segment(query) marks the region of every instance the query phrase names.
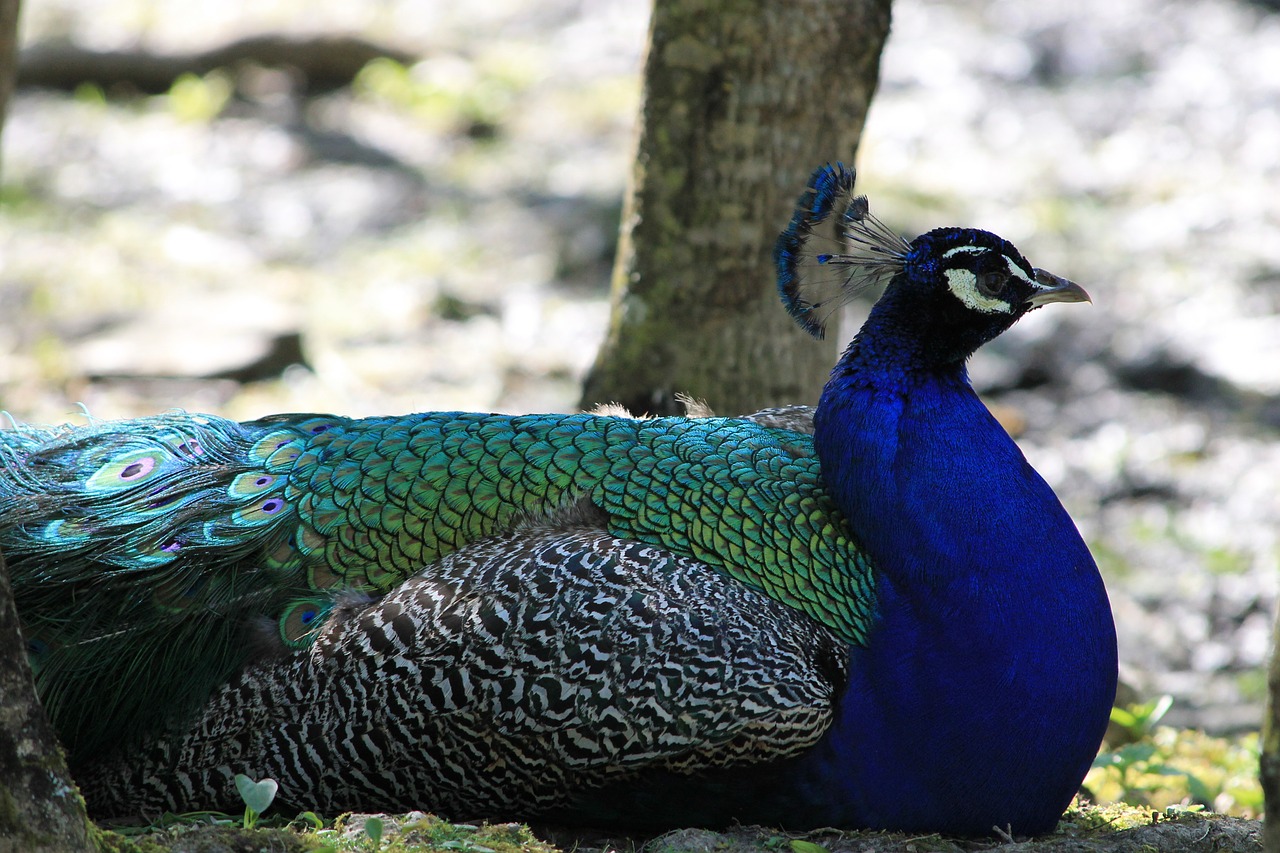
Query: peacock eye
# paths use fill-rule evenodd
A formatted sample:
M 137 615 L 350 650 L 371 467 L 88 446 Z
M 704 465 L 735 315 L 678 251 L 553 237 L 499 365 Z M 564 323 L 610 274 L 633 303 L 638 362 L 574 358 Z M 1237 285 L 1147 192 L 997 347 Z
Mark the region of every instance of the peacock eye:
M 999 295 L 1008 279 L 1007 273 L 993 271 L 981 274 L 976 277 L 976 286 L 979 292 L 985 296 L 990 297 L 995 297 Z

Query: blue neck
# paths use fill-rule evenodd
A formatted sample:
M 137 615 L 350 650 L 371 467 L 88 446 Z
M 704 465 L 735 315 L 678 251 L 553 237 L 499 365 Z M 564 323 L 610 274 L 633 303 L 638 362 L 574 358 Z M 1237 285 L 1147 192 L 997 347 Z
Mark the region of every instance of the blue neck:
M 815 438 L 824 477 L 876 567 L 879 618 L 865 648 L 852 649 L 852 673 L 837 723 L 809 764 L 832 764 L 832 772 L 808 770 L 820 783 L 812 795 L 860 804 L 851 821 L 872 825 L 948 827 L 958 833 L 989 833 L 993 824 L 1027 833 L 1046 831 L 1057 822 L 1090 765 L 1107 724 L 1117 678 L 1114 627 L 1105 589 L 1089 552 L 1060 502 L 970 388 L 961 361 L 925 366 L 909 335 L 886 333 L 872 322 L 838 364 L 819 404 Z

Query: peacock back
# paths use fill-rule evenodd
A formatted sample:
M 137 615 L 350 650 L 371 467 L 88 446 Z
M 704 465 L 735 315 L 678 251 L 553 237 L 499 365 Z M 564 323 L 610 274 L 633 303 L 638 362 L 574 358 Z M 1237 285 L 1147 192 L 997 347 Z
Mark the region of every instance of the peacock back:
M 358 420 L 316 415 L 285 415 L 244 423 L 186 413 L 76 427 L 0 431 L 0 547 L 7 556 L 41 694 L 76 761 L 185 716 L 248 660 L 309 646 L 345 593 L 385 594 L 413 574 L 462 547 L 579 506 L 594 512 L 608 534 L 690 557 L 820 621 L 853 643 L 863 638 L 871 610 L 871 571 L 822 486 L 810 436 L 735 418 L 636 418 L 589 415 L 515 416 L 446 412 Z

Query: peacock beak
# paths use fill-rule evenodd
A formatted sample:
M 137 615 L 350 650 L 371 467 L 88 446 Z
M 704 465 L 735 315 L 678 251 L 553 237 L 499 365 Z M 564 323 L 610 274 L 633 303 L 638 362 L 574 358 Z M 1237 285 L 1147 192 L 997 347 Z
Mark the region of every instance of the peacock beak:
M 1091 302 L 1089 295 L 1080 285 L 1041 269 L 1033 269 L 1037 291 L 1026 299 L 1027 303 L 1034 307 L 1056 302 Z

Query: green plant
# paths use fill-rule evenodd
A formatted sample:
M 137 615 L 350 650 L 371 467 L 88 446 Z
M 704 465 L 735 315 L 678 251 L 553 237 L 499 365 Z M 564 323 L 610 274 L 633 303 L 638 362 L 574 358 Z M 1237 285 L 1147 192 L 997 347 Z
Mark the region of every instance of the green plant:
M 1174 805 L 1190 810 L 1198 806 L 1241 816 L 1256 816 L 1262 810 L 1262 794 L 1257 780 L 1258 760 L 1258 736 L 1254 734 L 1230 739 L 1209 736 L 1202 732 L 1157 727 L 1137 741 L 1100 753 L 1084 783 L 1099 802 L 1123 802 L 1134 806 L 1163 809 Z
M 174 81 L 168 93 L 169 107 L 180 120 L 190 122 L 209 122 L 220 114 L 234 93 L 234 85 L 230 77 L 225 71 L 215 70 L 202 77 L 189 73 L 182 74 Z
M 1112 723 L 1122 728 L 1129 736 L 1130 740 L 1136 741 L 1148 735 L 1165 715 L 1172 705 L 1172 697 L 1166 693 L 1157 699 L 1144 703 L 1131 704 L 1123 708 L 1113 706 L 1110 718 Z
M 237 790 L 246 807 L 243 820 L 243 826 L 247 829 L 254 827 L 260 815 L 270 807 L 278 790 L 278 784 L 272 779 L 264 779 L 256 782 L 243 774 L 236 774 L 234 779 Z
M 790 841 L 790 846 L 793 853 L 830 853 L 825 847 L 816 843 L 799 839 L 794 839 Z
M 1148 741 L 1124 745 L 1116 750 L 1099 754 L 1092 764 L 1093 768 L 1102 768 L 1113 773 L 1121 788 L 1120 800 L 1135 805 L 1152 805 L 1149 794 L 1162 787 L 1161 782 L 1151 777 L 1179 776 L 1185 778 L 1193 799 L 1200 800 L 1196 795 L 1203 792 L 1203 785 L 1191 774 L 1162 763 L 1156 745 Z
M 313 811 L 304 811 L 296 816 L 293 820 L 289 822 L 288 826 L 302 832 L 309 830 L 313 832 L 319 832 L 325 828 L 325 821 Z
M 377 850 L 381 848 L 384 826 L 382 819 L 377 817 L 368 817 L 364 824 L 364 832 L 369 839 L 374 849 Z

